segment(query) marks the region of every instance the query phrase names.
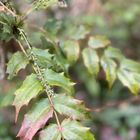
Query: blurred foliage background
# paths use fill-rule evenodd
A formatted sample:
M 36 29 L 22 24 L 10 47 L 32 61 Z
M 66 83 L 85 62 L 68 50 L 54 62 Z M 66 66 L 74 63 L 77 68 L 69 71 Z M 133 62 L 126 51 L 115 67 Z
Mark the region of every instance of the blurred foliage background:
M 104 35 L 108 37 L 112 42 L 112 46 L 120 48 L 127 57 L 140 62 L 140 4 L 139 0 L 125 0 L 127 1 L 119 0 L 85 0 L 87 1 L 79 0 L 67 0 L 68 8 L 64 9 L 56 7 L 50 8 L 45 11 L 41 11 L 35 12 L 29 15 L 27 22 L 31 24 L 29 28 L 26 24 L 26 29 L 29 35 L 31 41 L 35 46 L 44 48 L 51 47 L 51 44 L 45 40 L 40 32 L 37 32 L 36 27 L 38 26 L 43 27 L 48 31 L 48 35 L 50 38 L 62 40 L 70 37 L 79 40 L 82 47 L 86 47 L 83 40 L 84 36 L 88 34 L 89 30 L 93 35 Z M 85 68 L 80 60 L 70 68 L 70 73 L 72 77 L 73 81 L 77 82 L 75 87 L 76 97 L 85 101 L 87 106 L 91 108 L 92 114 L 92 118 L 88 125 L 91 126 L 92 130 L 95 135 L 97 140 L 140 140 L 140 96 L 134 97 L 127 88 L 123 87 L 123 86 L 118 80 L 114 85 L 112 89 L 109 89 L 106 81 L 105 80 L 105 75 L 103 71 L 101 71 L 97 79 L 95 79 L 88 74 Z M 18 125 L 15 125 L 14 120 L 14 108 L 8 105 L 12 103 L 14 95 L 15 88 L 18 87 L 26 75 L 27 71 L 20 71 L 20 77 L 15 79 L 11 81 L 6 81 L 5 66 L 3 61 L 3 57 L 5 57 L 4 61 L 7 62 L 13 52 L 16 52 L 18 49 L 15 42 L 12 40 L 5 44 L 2 50 L 3 45 L 0 44 L 0 91 L 0 140 L 13 140 L 17 139 L 16 134 L 19 128 L 22 115 L 18 122 Z M 15 4 L 14 5 L 19 13 L 20 15 L 20 11 L 26 11 L 29 7 L 28 2 L 15 0 Z M 26 109 L 21 110 L 24 112 Z M 2 78 L 5 76 L 4 80 Z

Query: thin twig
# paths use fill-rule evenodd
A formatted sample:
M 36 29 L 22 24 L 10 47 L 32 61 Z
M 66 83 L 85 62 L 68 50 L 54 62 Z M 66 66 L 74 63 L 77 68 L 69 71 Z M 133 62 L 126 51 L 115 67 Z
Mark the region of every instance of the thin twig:
M 15 13 L 6 6 L 0 1 L 0 4 L 10 13 L 14 16 L 17 16 Z
M 31 49 L 31 46 L 24 32 L 25 31 L 23 31 L 20 29 L 19 28 L 20 33 L 26 42 L 29 49 Z
M 18 43 L 21 49 L 26 56 L 27 58 L 28 56 L 24 48 L 19 40 L 17 40 Z

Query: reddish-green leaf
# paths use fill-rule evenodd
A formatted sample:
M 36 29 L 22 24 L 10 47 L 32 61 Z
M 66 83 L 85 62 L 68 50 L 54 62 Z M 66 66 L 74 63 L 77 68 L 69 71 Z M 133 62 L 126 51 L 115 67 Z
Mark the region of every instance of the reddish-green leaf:
M 25 117 L 20 130 L 18 134 L 18 138 L 19 137 L 23 140 L 32 140 L 33 137 L 39 129 L 43 128 L 47 121 L 52 117 L 53 117 L 53 109 L 50 105 L 47 99 L 45 99 L 37 103 L 29 113 L 25 115 Z
M 36 97 L 40 92 L 41 90 L 42 92 L 43 88 L 41 84 L 37 78 L 38 77 L 34 74 L 32 74 L 26 78 L 22 85 L 15 93 L 15 98 L 13 104 L 16 108 L 16 119 L 17 121 L 18 114 L 20 110 L 21 107 L 28 104 L 30 100 Z

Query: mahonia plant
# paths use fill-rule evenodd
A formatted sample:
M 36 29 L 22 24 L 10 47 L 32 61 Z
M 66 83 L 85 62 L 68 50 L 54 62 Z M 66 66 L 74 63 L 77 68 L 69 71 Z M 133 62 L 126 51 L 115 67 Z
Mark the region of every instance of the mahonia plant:
M 51 32 L 50 26 L 53 28 L 58 25 L 49 21 L 46 25 L 46 30 L 42 28 L 38 28 L 39 32 L 42 32 L 44 42 L 47 40 L 54 48 L 42 49 L 33 47 L 24 28 L 24 20 L 26 15 L 17 15 L 15 11 L 8 1 L 0 3 L 3 8 L 0 14 L 0 41 L 8 41 L 12 39 L 16 40 L 21 50 L 13 54 L 7 65 L 7 73 L 9 74 L 8 79 L 11 79 L 16 76 L 21 69 L 25 69 L 28 65 L 32 67 L 33 72 L 27 76 L 22 85 L 16 90 L 13 104 L 16 109 L 16 113 L 15 122 L 17 120 L 20 110 L 25 104 L 27 107 L 31 100 L 35 98 L 39 100 L 36 101 L 25 115 L 22 125 L 17 135 L 22 140 L 32 140 L 35 135 L 40 129 L 39 136 L 39 140 L 95 140 L 94 136 L 91 132 L 89 128 L 82 125 L 81 122 L 89 117 L 89 110 L 84 105 L 82 101 L 73 98 L 74 88 L 75 83 L 71 81 L 69 74 L 69 67 L 75 63 L 82 56 L 84 64 L 91 76 L 96 77 L 102 68 L 106 75 L 106 79 L 109 84 L 109 88 L 112 87 L 116 79 L 119 79 L 123 85 L 128 87 L 132 93 L 137 94 L 140 89 L 140 64 L 132 60 L 126 58 L 119 49 L 111 46 L 111 42 L 104 36 L 94 36 L 90 34 L 90 31 L 87 31 L 83 25 L 78 28 L 76 34 L 62 41 L 62 40 L 57 43 L 55 39 L 55 33 Z M 33 7 L 26 13 L 28 14 L 36 10 L 45 9 L 56 4 L 60 5 L 62 7 L 68 6 L 64 0 L 37 0 L 32 3 Z M 87 47 L 83 48 L 79 45 L 79 40 L 86 38 Z M 39 95 L 44 95 L 45 92 L 47 96 L 39 99 Z M 51 34 L 48 36 L 47 30 L 50 30 Z M 56 119 L 50 124 L 50 120 Z M 27 47 L 25 48 L 25 42 Z

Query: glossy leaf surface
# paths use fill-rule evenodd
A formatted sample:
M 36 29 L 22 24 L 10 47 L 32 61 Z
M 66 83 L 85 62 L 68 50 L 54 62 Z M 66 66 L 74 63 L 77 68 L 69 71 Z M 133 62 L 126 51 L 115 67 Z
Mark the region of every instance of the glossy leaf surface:
M 72 90 L 74 83 L 73 83 L 69 80 L 70 79 L 66 77 L 65 78 L 64 73 L 57 73 L 54 71 L 50 69 L 48 69 L 44 72 L 44 76 L 45 80 L 49 83 L 49 85 L 53 86 L 57 86 L 61 87 L 67 91 L 67 92 L 71 93 L 72 91 Z
M 35 74 L 31 74 L 31 75 L 27 77 L 19 89 L 16 90 L 15 94 L 15 98 L 13 104 L 16 108 L 16 119 L 17 121 L 18 114 L 20 110 L 21 107 L 25 105 L 29 105 L 27 104 L 29 103 L 31 99 L 35 98 L 40 92 L 41 90 L 42 92 L 43 88 L 41 84 L 37 78 Z

